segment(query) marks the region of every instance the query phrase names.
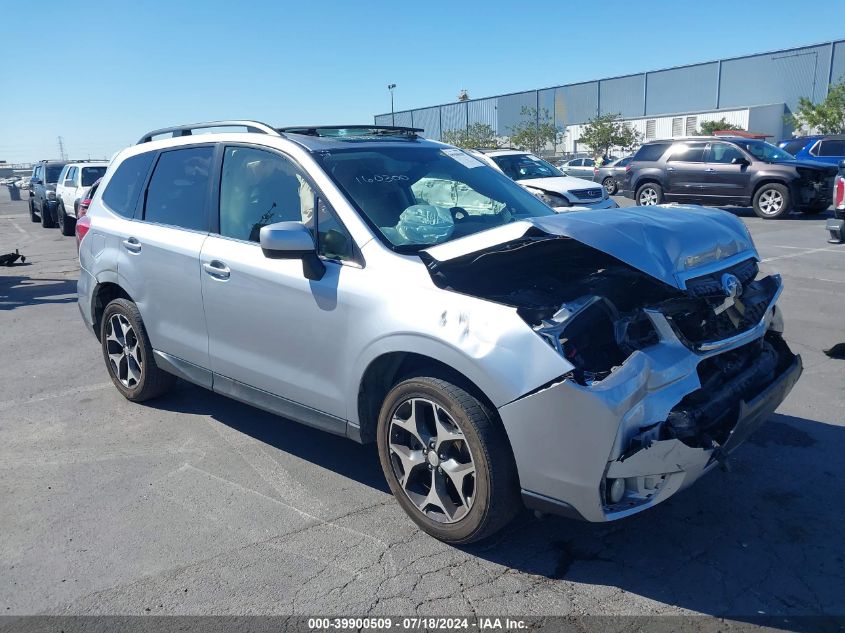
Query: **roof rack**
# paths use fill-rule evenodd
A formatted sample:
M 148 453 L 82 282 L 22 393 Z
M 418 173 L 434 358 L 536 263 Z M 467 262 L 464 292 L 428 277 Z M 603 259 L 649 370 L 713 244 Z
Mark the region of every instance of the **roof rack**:
M 276 130 L 280 133 L 287 133 L 321 137 L 366 136 L 392 136 L 390 135 L 416 137 L 425 130 L 419 128 L 399 126 L 365 125 L 333 125 L 281 127 Z M 347 134 L 346 130 L 352 132 Z
M 183 125 L 154 130 L 141 137 L 137 144 L 140 144 L 151 141 L 153 137 L 170 133 L 172 137 L 189 136 L 193 135 L 193 130 L 197 130 L 220 127 L 245 127 L 249 133 L 261 133 L 276 136 L 280 136 L 279 132 L 270 126 L 260 122 L 248 120 L 223 120 L 221 121 L 215 121 Z

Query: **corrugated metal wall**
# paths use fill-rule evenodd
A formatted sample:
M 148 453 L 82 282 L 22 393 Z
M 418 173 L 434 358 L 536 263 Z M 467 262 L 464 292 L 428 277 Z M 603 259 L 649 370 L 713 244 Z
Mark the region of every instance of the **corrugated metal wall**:
M 799 97 L 807 97 L 815 101 L 823 99 L 826 94 L 828 77 L 830 69 L 830 45 L 811 47 L 722 61 L 719 108 L 776 103 L 784 103 L 791 109 L 796 108 Z
M 488 124 L 501 136 L 507 136 L 513 126 L 524 119 L 523 108 L 548 110 L 555 123 L 561 127 L 581 124 L 601 113 L 619 113 L 625 118 L 736 109 L 769 104 L 782 104 L 793 110 L 802 95 L 820 102 L 826 95 L 829 81 L 845 80 L 845 40 L 837 42 L 785 50 L 595 81 L 561 86 L 431 107 L 396 114 L 396 125 L 412 125 L 424 128 L 426 137 L 439 139 L 443 131 L 462 128 L 469 124 L 480 122 Z M 390 125 L 391 114 L 380 114 L 375 116 L 375 124 Z
M 599 99 L 601 114 L 620 114 L 625 118 L 641 116 L 644 114 L 643 105 L 643 100 L 645 81 L 645 76 L 643 74 L 600 81 L 599 89 L 600 93 Z
M 718 77 L 718 62 L 647 73 L 647 94 L 645 114 L 650 115 L 689 112 L 716 108 Z

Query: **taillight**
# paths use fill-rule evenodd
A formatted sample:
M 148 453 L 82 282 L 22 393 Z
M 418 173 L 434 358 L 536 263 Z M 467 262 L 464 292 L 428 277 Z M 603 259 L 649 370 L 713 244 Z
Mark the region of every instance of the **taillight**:
M 77 210 L 77 214 L 78 218 L 85 216 L 89 207 L 91 203 L 91 199 L 89 198 L 81 201 L 79 205 Z
M 837 176 L 836 181 L 834 206 L 838 208 L 838 207 L 842 206 L 845 201 L 845 179 L 841 176 Z
M 81 242 L 88 232 L 90 228 L 91 220 L 90 216 L 84 215 L 78 218 L 76 224 L 76 233 L 77 245 L 81 244 Z

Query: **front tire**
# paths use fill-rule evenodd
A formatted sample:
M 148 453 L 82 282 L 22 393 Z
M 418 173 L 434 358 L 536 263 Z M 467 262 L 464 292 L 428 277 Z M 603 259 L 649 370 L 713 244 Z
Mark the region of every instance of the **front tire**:
M 761 186 L 754 195 L 752 203 L 755 214 L 759 217 L 765 219 L 775 219 L 780 218 L 788 214 L 791 208 L 791 198 L 788 188 L 781 184 L 773 183 Z
M 115 299 L 106 306 L 101 322 L 100 337 L 104 359 L 112 381 L 123 396 L 132 402 L 140 402 L 160 396 L 170 390 L 176 379 L 173 375 L 163 371 L 155 363 L 151 346 L 139 312 L 136 305 L 127 299 Z
M 431 377 L 414 377 L 396 384 L 386 396 L 379 417 L 377 439 L 380 462 L 390 488 L 401 507 L 422 530 L 440 540 L 456 544 L 464 544 L 484 539 L 504 527 L 522 509 L 516 468 L 506 435 L 494 414 L 480 401 L 462 388 L 443 379 Z
M 662 204 L 664 197 L 662 187 L 655 183 L 649 182 L 639 187 L 637 190 L 635 199 L 638 206 L 652 206 Z
M 73 236 L 75 232 L 75 219 L 69 217 L 66 213 L 63 203 L 60 201 L 57 211 L 58 224 L 63 236 Z

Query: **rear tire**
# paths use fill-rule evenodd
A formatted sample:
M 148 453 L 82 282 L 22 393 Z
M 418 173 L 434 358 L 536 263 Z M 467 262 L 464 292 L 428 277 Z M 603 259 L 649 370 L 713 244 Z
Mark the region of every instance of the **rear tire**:
M 63 236 L 73 236 L 75 232 L 75 219 L 69 217 L 66 213 L 63 203 L 60 201 L 57 211 L 58 224 Z
M 479 400 L 459 386 L 439 378 L 421 376 L 404 380 L 395 385 L 386 396 L 379 415 L 377 439 L 380 462 L 391 491 L 402 508 L 423 531 L 440 540 L 455 544 L 471 543 L 488 537 L 505 526 L 522 508 L 517 471 L 506 434 L 494 414 Z
M 114 385 L 125 398 L 134 402 L 140 402 L 161 396 L 172 388 L 176 377 L 158 368 L 155 362 L 152 349 L 137 306 L 127 299 L 115 299 L 106 306 L 101 320 L 100 337 L 103 354 L 107 369 Z
M 791 209 L 791 199 L 789 191 L 787 187 L 781 184 L 773 183 L 762 185 L 755 193 L 752 202 L 755 214 L 764 219 L 777 219 L 787 215 Z
M 663 191 L 661 186 L 653 182 L 649 182 L 639 187 L 636 192 L 635 201 L 638 206 L 652 206 L 662 204 L 664 199 Z
M 45 200 L 42 204 L 41 213 L 41 224 L 43 228 L 53 228 L 54 224 L 51 212 L 50 212 L 48 203 Z
M 609 196 L 610 195 L 615 195 L 618 190 L 618 184 L 615 179 L 611 177 L 606 177 L 602 183 Z

